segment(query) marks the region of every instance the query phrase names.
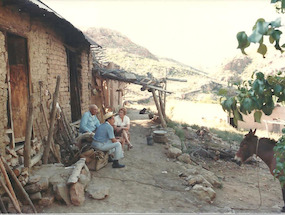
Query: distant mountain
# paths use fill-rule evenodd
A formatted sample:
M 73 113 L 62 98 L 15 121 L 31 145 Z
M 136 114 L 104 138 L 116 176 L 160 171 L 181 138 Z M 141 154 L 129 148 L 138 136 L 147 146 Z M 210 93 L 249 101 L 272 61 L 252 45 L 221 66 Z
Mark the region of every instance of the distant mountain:
M 254 50 L 248 51 L 247 55 L 240 54 L 231 59 L 229 59 L 222 64 L 215 76 L 218 77 L 220 81 L 225 82 L 229 82 L 227 81 L 233 82 L 239 80 L 247 80 L 251 78 L 253 72 L 262 72 L 266 75 L 275 74 L 279 71 L 285 71 L 285 55 L 281 53 L 272 47 L 268 47 L 268 51 L 266 57 L 264 58 Z
M 119 32 L 117 31 L 105 28 L 96 28 L 92 27 L 94 28 L 89 28 L 85 33 L 95 41 L 102 46 L 106 48 L 113 48 L 126 52 L 147 58 L 155 60 L 158 60 L 158 58 L 145 48 L 134 43 L 128 38 Z
M 140 75 L 146 75 L 149 71 L 155 78 L 165 78 L 165 76 L 183 79 L 187 79 L 187 82 L 176 82 L 170 81 L 167 85 L 169 90 L 175 92 L 173 95 L 179 98 L 186 98 L 184 94 L 187 94 L 187 98 L 194 100 L 199 97 L 201 99 L 201 95 L 197 96 L 197 92 L 201 92 L 203 94 L 207 94 L 207 97 L 215 97 L 210 87 L 215 86 L 216 80 L 205 72 L 172 59 L 168 58 L 161 58 L 154 55 L 147 49 L 134 43 L 130 39 L 119 32 L 113 30 L 102 28 L 89 28 L 84 33 L 103 47 L 97 55 L 106 62 L 112 62 L 118 65 L 123 69 L 130 72 L 133 72 Z M 191 97 L 192 93 L 190 92 L 195 92 L 195 96 Z

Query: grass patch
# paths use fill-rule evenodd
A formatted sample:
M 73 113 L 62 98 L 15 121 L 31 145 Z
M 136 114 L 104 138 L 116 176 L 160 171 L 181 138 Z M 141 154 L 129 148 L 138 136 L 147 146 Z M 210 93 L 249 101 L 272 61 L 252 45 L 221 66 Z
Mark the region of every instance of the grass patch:
M 167 127 L 169 127 L 174 129 L 180 124 L 176 122 L 169 119 L 167 121 Z
M 185 135 L 183 129 L 176 127 L 175 129 L 174 127 L 175 133 L 178 137 L 179 137 L 181 141 L 184 141 L 185 137 Z
M 151 97 L 143 99 L 141 99 L 136 102 L 139 104 L 146 104 L 150 103 L 150 99 Z
M 215 134 L 224 141 L 229 142 L 235 142 L 240 143 L 244 137 L 244 134 L 237 132 L 239 131 L 235 132 L 231 131 L 220 130 L 216 128 L 209 128 L 210 132 Z

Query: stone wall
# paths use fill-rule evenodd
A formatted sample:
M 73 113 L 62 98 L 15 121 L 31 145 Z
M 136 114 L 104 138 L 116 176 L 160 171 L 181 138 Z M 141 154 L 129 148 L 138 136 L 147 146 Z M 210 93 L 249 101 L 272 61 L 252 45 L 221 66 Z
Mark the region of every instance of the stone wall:
M 2 154 L 4 149 L 2 143 L 7 142 L 7 137 L 4 136 L 7 125 L 7 92 L 8 86 L 6 82 L 6 78 L 8 70 L 8 56 L 6 48 L 5 34 L 10 33 L 23 37 L 27 39 L 28 59 L 30 83 L 30 92 L 34 97 L 34 132 L 36 137 L 39 137 L 39 128 L 41 131 L 42 136 L 47 135 L 47 128 L 45 124 L 44 113 L 48 119 L 50 111 L 49 110 L 56 83 L 56 78 L 59 74 L 61 78 L 59 98 L 59 103 L 63 110 L 68 121 L 71 120 L 70 93 L 69 70 L 68 70 L 66 49 L 63 32 L 56 30 L 46 19 L 44 23 L 43 20 L 32 17 L 25 13 L 20 13 L 17 9 L 5 8 L 0 2 L 0 87 L 0 109 L 1 113 L 0 128 L 0 151 Z M 82 62 L 78 66 L 80 73 L 81 108 L 83 113 L 87 109 L 90 102 L 91 91 L 88 84 L 91 82 L 91 72 L 92 66 L 91 55 L 89 51 L 89 46 L 85 44 L 77 53 Z M 41 105 L 44 107 L 43 113 Z

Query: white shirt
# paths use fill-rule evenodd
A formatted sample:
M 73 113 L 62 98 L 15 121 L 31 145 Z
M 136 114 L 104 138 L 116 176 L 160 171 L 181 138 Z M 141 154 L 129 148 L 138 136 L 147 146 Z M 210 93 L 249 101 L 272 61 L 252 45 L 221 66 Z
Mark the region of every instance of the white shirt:
M 125 127 L 129 124 L 130 124 L 130 119 L 129 117 L 125 115 L 122 121 L 122 119 L 121 119 L 119 115 L 118 115 L 114 117 L 115 121 L 114 125 L 116 126 Z

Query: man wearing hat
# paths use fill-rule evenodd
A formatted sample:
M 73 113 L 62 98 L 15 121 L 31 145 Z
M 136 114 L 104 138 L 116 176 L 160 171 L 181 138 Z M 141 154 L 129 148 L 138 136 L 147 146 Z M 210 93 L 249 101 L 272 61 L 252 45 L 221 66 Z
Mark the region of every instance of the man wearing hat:
M 114 135 L 114 131 L 113 126 L 115 121 L 113 112 L 107 112 L 102 118 L 106 121 L 98 127 L 95 134 L 93 138 L 92 146 L 96 149 L 103 151 L 109 151 L 109 154 L 113 152 L 114 152 L 114 158 L 112 166 L 114 168 L 121 168 L 125 167 L 125 165 L 119 164 L 118 160 L 124 157 L 122 147 L 120 142 L 118 142 Z

